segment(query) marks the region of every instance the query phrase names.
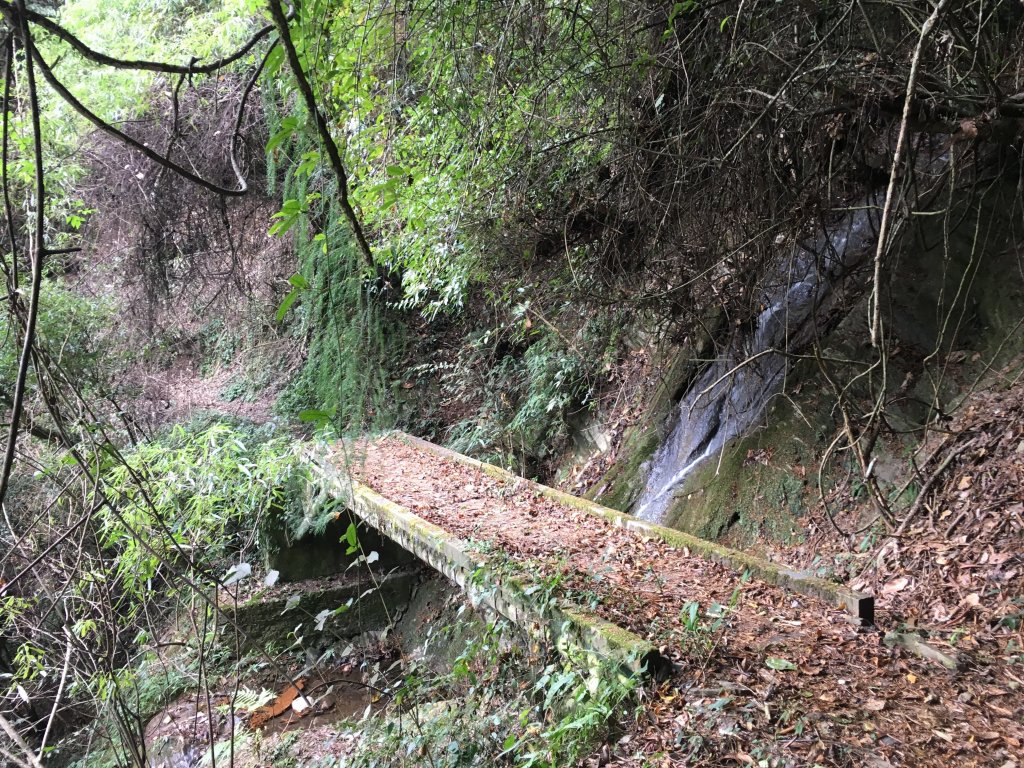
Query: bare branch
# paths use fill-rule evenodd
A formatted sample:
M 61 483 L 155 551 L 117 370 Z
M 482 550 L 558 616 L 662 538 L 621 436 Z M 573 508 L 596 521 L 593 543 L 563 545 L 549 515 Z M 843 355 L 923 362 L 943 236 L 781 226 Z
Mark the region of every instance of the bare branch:
M 221 186 L 196 174 L 177 163 L 167 159 L 158 152 L 129 136 L 105 121 L 87 108 L 75 97 L 65 85 L 58 80 L 35 46 L 28 39 L 28 46 L 31 50 L 31 57 L 39 66 L 44 78 L 54 91 L 78 113 L 101 131 L 111 136 L 136 150 L 158 165 L 169 169 L 198 185 L 217 194 L 228 196 L 242 196 L 248 191 L 248 184 L 244 176 L 240 174 L 236 159 L 232 157 L 232 163 L 238 185 L 235 189 Z M 232 146 L 236 142 L 233 137 Z
M 948 0 L 939 0 L 932 13 L 922 26 L 919 39 L 915 49 L 907 82 L 905 101 L 895 153 L 892 161 L 889 181 L 879 229 L 874 264 L 874 272 L 871 299 L 872 314 L 870 322 L 870 334 L 872 347 L 878 347 L 881 323 L 881 297 L 880 293 L 881 275 L 881 265 L 887 246 L 892 205 L 899 168 L 906 144 L 911 107 L 924 43 L 934 27 Z
M 40 123 L 40 112 L 32 56 L 26 54 L 25 63 L 33 141 L 35 172 L 35 220 L 30 247 L 32 272 L 28 313 L 24 325 L 23 344 L 17 371 L 11 410 L 11 419 L 3 462 L 0 468 L 0 507 L 5 499 L 11 474 L 26 390 L 27 377 L 34 343 L 39 309 L 39 303 L 45 253 L 45 211 L 46 197 L 42 151 L 42 135 Z M 30 34 L 24 14 L 20 15 L 22 41 L 27 51 L 32 49 Z M 6 164 L 3 169 L 4 185 L 9 178 Z M 24 11 L 24 0 L 18 0 L 18 8 Z M 6 125 L 9 115 L 5 112 L 2 118 Z

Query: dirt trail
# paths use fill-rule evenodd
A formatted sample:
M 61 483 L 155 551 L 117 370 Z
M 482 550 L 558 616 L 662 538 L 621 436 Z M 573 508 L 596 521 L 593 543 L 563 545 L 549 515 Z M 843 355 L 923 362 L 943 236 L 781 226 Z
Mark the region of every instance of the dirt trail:
M 640 536 L 536 494 L 527 483 L 507 483 L 460 464 L 420 451 L 392 437 L 363 446 L 351 469 L 361 482 L 459 537 L 476 542 L 491 559 L 504 557 L 536 578 L 549 578 L 564 595 L 668 649 L 680 668 L 675 678 L 652 694 L 644 716 L 620 746 L 612 765 L 759 765 L 870 765 L 1017 766 L 1024 755 L 1024 667 L 1008 658 L 976 653 L 965 671 L 953 672 L 882 643 L 883 631 L 854 627 L 846 614 L 815 599 L 751 579 L 658 540 Z M 689 621 L 694 604 L 698 606 L 698 622 Z

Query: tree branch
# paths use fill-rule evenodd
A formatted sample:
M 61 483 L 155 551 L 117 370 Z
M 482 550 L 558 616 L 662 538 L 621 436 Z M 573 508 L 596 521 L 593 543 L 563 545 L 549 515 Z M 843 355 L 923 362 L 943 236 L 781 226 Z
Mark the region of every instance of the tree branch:
M 204 65 L 195 64 L 193 59 L 188 65 L 177 65 L 164 62 L 120 59 L 92 49 L 72 33 L 45 16 L 25 8 L 22 12 L 27 20 L 64 41 L 85 58 L 101 65 L 119 69 L 130 69 L 172 74 L 209 74 L 225 67 L 241 59 L 274 29 L 274 25 L 268 25 L 259 30 L 240 48 L 227 56 Z M 12 26 L 17 26 L 16 17 L 19 11 L 15 3 L 0 1 L 0 12 Z
M 939 0 L 921 28 L 919 40 L 915 49 L 908 78 L 902 118 L 895 152 L 891 165 L 891 171 L 880 223 L 874 263 L 873 284 L 871 298 L 871 315 L 869 324 L 871 345 L 878 348 L 881 326 L 881 265 L 886 249 L 893 200 L 899 168 L 906 142 L 911 108 L 921 56 L 925 42 L 938 20 L 948 0 Z
M 236 158 L 232 155 L 232 166 L 239 186 L 234 189 L 223 187 L 204 178 L 176 163 L 163 157 L 160 153 L 131 137 L 100 118 L 81 103 L 56 77 L 31 40 L 27 40 L 27 44 L 31 51 L 31 59 L 37 62 L 44 78 L 53 90 L 78 113 L 101 131 L 136 150 L 161 167 L 166 167 L 186 179 L 214 193 L 229 196 L 241 196 L 247 193 L 248 189 L 247 181 L 239 172 Z M 232 146 L 236 142 L 233 135 Z
M 346 218 L 349 223 L 367 265 L 371 270 L 375 270 L 376 266 L 372 252 L 362 227 L 349 199 L 348 177 L 338 147 L 331 134 L 326 119 L 320 110 L 309 81 L 303 69 L 290 33 L 288 19 L 283 10 L 279 0 L 268 0 L 269 9 L 277 27 L 280 40 L 285 49 L 289 63 L 308 111 L 315 123 L 318 134 L 326 149 L 330 163 L 338 182 L 341 207 Z
M 5 452 L 0 470 L 0 507 L 4 502 L 11 474 L 26 390 L 27 376 L 35 337 L 45 252 L 45 189 L 39 104 L 32 57 L 30 53 L 32 46 L 27 22 L 22 12 L 20 16 L 22 42 L 26 49 L 25 63 L 33 141 L 35 169 L 35 220 L 30 247 L 32 273 L 28 314 L 25 321 L 22 351 L 19 360 L 11 409 L 12 413 Z M 3 185 L 8 184 L 9 176 L 6 164 L 3 168 Z M 17 0 L 19 11 L 24 11 L 24 0 Z M 1 118 L 6 123 L 9 114 L 5 112 Z

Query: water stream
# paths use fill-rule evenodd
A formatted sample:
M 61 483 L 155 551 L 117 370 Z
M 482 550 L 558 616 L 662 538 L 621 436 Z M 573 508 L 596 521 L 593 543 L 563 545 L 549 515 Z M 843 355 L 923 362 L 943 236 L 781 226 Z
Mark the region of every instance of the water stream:
M 843 278 L 868 259 L 875 249 L 880 202 L 873 197 L 822 233 L 812 246 L 796 246 L 779 261 L 761 286 L 761 304 L 764 308 L 750 331 L 735 335 L 727 350 L 700 374 L 680 401 L 669 436 L 652 458 L 645 489 L 633 507 L 633 513 L 643 519 L 661 522 L 689 474 L 702 462 L 720 452 L 729 440 L 746 432 L 758 421 L 771 399 L 781 392 L 790 361 L 787 353 L 800 351 L 823 330 L 820 325 Z

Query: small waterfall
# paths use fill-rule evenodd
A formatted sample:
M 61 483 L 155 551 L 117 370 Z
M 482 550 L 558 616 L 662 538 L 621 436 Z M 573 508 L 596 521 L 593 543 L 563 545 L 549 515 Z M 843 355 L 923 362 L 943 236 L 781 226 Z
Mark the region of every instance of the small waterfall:
M 777 264 L 762 287 L 762 310 L 752 330 L 735 338 L 726 353 L 704 370 L 680 401 L 671 434 L 650 460 L 646 487 L 633 508 L 633 513 L 644 520 L 661 521 L 671 504 L 674 494 L 700 463 L 720 451 L 728 441 L 752 428 L 772 398 L 781 392 L 789 362 L 785 352 L 801 350 L 823 329 L 817 324 L 830 305 L 836 287 L 849 272 L 867 259 L 875 249 L 880 206 L 874 195 L 837 224 L 828 228 L 811 248 L 797 246 Z

